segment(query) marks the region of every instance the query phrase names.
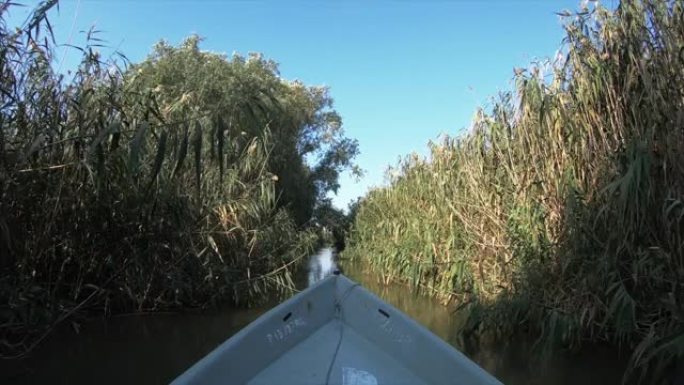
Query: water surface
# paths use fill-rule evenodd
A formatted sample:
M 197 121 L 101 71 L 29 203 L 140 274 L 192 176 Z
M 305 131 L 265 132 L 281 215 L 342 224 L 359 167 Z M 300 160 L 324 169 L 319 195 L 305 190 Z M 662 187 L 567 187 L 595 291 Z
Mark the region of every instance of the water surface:
M 99 384 L 166 384 L 218 345 L 276 304 L 276 298 L 270 298 L 263 306 L 249 309 L 230 308 L 194 314 L 163 314 L 119 317 L 92 320 L 83 325 L 79 333 L 65 326 L 56 332 L 28 358 L 16 361 L 0 361 L 0 384 Z M 456 319 L 449 309 L 433 299 L 413 292 L 406 286 L 399 284 L 382 285 L 375 275 L 366 271 L 362 265 L 342 262 L 339 266 L 332 249 L 324 249 L 310 258 L 306 272 L 299 279 L 300 287 L 306 287 L 329 275 L 339 267 L 353 280 L 357 281 L 428 328 L 440 337 L 458 348 L 480 365 L 508 385 L 538 384 L 567 385 L 619 384 L 626 360 L 614 350 L 595 346 L 576 354 L 559 354 L 542 368 L 534 363 L 530 348 L 531 342 L 526 340 L 500 341 L 487 347 L 461 346 L 455 332 Z

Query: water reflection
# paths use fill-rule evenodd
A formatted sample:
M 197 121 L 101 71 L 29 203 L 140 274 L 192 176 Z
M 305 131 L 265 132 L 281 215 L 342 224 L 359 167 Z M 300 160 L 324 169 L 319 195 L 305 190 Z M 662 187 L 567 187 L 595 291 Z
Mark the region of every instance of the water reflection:
M 527 338 L 497 341 L 485 346 L 474 346 L 465 344 L 458 336 L 457 327 L 459 323 L 459 316 L 433 298 L 415 292 L 405 285 L 394 283 L 385 285 L 377 275 L 368 271 L 364 265 L 348 262 L 344 264 L 345 274 L 431 330 L 435 334 L 464 353 L 484 369 L 493 374 L 506 385 L 546 384 L 551 385 L 574 385 L 579 383 L 587 385 L 612 384 L 620 384 L 627 360 L 625 356 L 620 357 L 616 349 L 592 345 L 580 353 L 570 354 L 559 353 L 553 358 L 542 365 L 533 352 L 533 339 Z
M 264 306 L 248 309 L 224 309 L 194 314 L 135 316 L 93 320 L 83 325 L 80 334 L 75 334 L 71 328 L 65 327 L 55 333 L 29 358 L 19 361 L 0 361 L 0 384 L 97 384 L 166 384 L 219 344 L 279 302 L 277 298 L 271 298 Z M 460 349 L 507 385 L 540 384 L 559 385 L 582 384 L 619 384 L 624 366 L 624 359 L 619 358 L 614 350 L 595 348 L 577 355 L 559 356 L 543 368 L 533 364 L 529 347 L 531 341 L 500 341 L 495 347 L 463 346 L 456 336 L 456 319 L 450 311 L 432 298 L 417 294 L 404 285 L 397 284 L 383 285 L 376 274 L 369 273 L 362 265 L 345 262 L 338 264 L 336 253 L 330 249 L 324 249 L 310 258 L 306 277 L 301 276 L 300 286 L 311 285 L 341 267 L 348 276 L 424 325 L 441 338 Z
M 337 265 L 334 259 L 334 251 L 330 248 L 323 248 L 317 253 L 310 257 L 308 268 L 308 287 L 328 276 L 332 274 L 337 269 Z
M 56 331 L 29 358 L 13 361 L 0 360 L 0 384 L 35 385 L 42 384 L 63 385 L 96 384 L 100 385 L 129 384 L 167 384 L 191 365 L 232 335 L 261 315 L 267 308 L 277 303 L 273 302 L 263 308 L 241 309 L 225 309 L 193 314 L 175 314 L 115 317 L 110 319 L 94 319 L 84 324 L 80 333 L 76 334 L 71 327 L 64 327 Z

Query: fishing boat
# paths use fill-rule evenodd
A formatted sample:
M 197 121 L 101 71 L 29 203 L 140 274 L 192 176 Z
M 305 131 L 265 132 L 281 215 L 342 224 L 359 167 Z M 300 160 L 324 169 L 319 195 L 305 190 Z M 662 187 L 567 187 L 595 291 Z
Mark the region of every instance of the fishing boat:
M 292 385 L 411 385 L 434 384 L 495 385 L 501 383 L 457 350 L 401 312 L 343 275 L 337 273 L 324 279 L 267 312 L 218 347 L 173 381 L 173 385 L 203 384 Z

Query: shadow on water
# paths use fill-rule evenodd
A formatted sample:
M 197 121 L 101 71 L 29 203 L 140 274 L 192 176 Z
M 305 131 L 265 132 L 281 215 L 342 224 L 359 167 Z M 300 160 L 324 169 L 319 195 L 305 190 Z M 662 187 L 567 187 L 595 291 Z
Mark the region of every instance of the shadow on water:
M 344 266 L 346 275 L 377 295 L 429 329 L 435 334 L 457 348 L 478 364 L 507 385 L 534 385 L 538 384 L 557 385 L 577 385 L 620 384 L 627 362 L 627 357 L 612 348 L 600 346 L 592 346 L 573 354 L 559 352 L 542 366 L 538 363 L 532 349 L 534 341 L 531 337 L 491 342 L 486 345 L 476 346 L 463 345 L 457 334 L 458 316 L 434 298 L 413 291 L 408 286 L 397 283 L 384 284 L 377 274 L 370 273 L 360 264 L 346 262 Z
M 182 314 L 115 317 L 106 320 L 98 319 L 86 323 L 78 335 L 69 327 L 55 333 L 28 358 L 18 361 L 0 361 L 0 383 L 5 384 L 133 384 L 166 384 L 211 350 L 276 304 L 278 299 L 272 297 L 264 306 L 248 309 L 225 309 L 197 314 Z M 529 341 L 508 341 L 486 348 L 460 346 L 455 333 L 455 318 L 448 309 L 429 297 L 413 293 L 408 287 L 398 284 L 384 285 L 359 264 L 341 263 L 340 267 L 332 249 L 323 249 L 310 258 L 308 269 L 297 280 L 299 286 L 303 288 L 322 279 L 341 267 L 344 273 L 427 327 L 441 338 L 456 346 L 507 385 L 538 384 L 560 385 L 571 384 L 619 384 L 624 364 L 614 350 L 594 348 L 572 356 L 560 356 L 551 361 L 543 371 L 531 366 Z

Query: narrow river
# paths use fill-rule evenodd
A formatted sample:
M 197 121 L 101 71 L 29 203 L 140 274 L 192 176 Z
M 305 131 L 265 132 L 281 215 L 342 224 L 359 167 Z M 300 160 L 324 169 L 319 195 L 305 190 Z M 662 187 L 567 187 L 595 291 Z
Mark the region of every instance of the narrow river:
M 163 314 L 116 317 L 105 320 L 93 320 L 83 325 L 79 334 L 67 327 L 55 333 L 28 358 L 20 361 L 0 361 L 0 384 L 72 384 L 166 384 L 219 344 L 277 303 L 274 298 L 259 308 L 218 310 L 199 314 Z M 383 285 L 360 265 L 341 262 L 341 267 L 345 275 L 358 282 L 404 312 L 459 349 L 507 385 L 540 384 L 554 385 L 585 384 L 619 384 L 627 360 L 612 349 L 593 346 L 575 354 L 559 354 L 542 367 L 535 364 L 530 349 L 531 341 L 502 341 L 487 347 L 461 347 L 455 332 L 455 319 L 450 310 L 431 298 L 416 294 L 408 287 L 398 284 Z M 331 249 L 323 249 L 310 258 L 306 276 L 301 277 L 301 286 L 307 286 L 332 273 L 338 266 Z

